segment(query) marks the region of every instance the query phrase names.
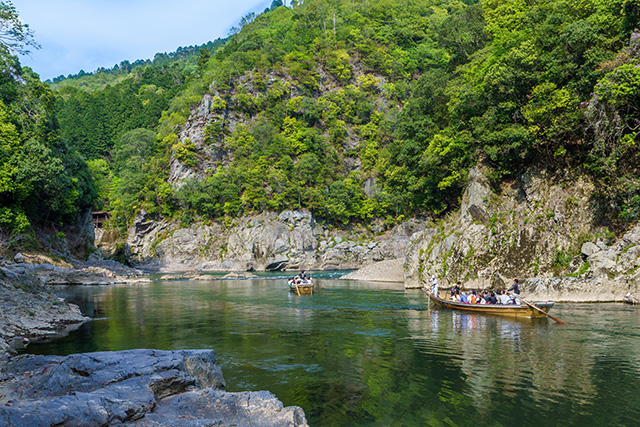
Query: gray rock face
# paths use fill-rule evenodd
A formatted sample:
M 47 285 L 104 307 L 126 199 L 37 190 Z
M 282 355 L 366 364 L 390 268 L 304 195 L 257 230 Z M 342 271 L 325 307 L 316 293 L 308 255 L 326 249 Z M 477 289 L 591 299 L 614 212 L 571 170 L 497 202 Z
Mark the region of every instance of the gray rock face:
M 377 236 L 365 230 L 350 232 L 329 231 L 319 224 L 308 211 L 284 211 L 278 215 L 270 213 L 240 219 L 232 226 L 217 224 L 207 225 L 199 223 L 186 228 L 180 228 L 165 221 L 155 221 L 141 213 L 130 231 L 128 241 L 129 254 L 132 262 L 139 263 L 143 268 L 179 271 L 189 270 L 220 271 L 318 269 L 353 269 L 379 261 L 401 258 L 405 256 L 411 238 L 415 233 L 424 229 L 423 222 L 411 220 Z M 143 228 L 137 224 L 149 224 Z
M 488 180 L 485 176 L 480 168 L 472 168 L 469 173 L 469 185 L 464 194 L 461 207 L 461 214 L 460 218 L 462 223 L 469 224 L 474 221 L 487 225 L 489 220 L 487 211 L 492 194 Z
M 209 389 L 187 392 L 161 400 L 153 412 L 134 422 L 130 425 L 149 427 L 162 426 L 207 426 L 218 425 L 262 427 L 283 426 L 307 426 L 306 419 L 301 408 L 297 407 L 289 408 L 283 408 L 282 404 L 272 393 L 264 391 L 254 392 L 229 393 L 209 388 Z
M 57 335 L 62 330 L 81 323 L 87 320 L 76 305 L 66 303 L 63 299 L 56 297 L 48 292 L 49 288 L 33 275 L 23 272 L 30 266 L 26 264 L 19 264 L 19 271 L 4 267 L 0 267 L 0 365 L 5 362 L 13 351 L 7 343 L 24 344 L 30 340 L 46 338 Z
M 149 281 L 149 279 L 139 277 L 133 278 L 130 276 L 137 276 L 142 274 L 142 271 L 129 268 L 122 265 L 111 267 L 108 261 L 101 261 L 102 267 L 93 266 L 89 265 L 85 266 L 78 265 L 78 268 L 59 267 L 48 263 L 32 264 L 11 264 L 7 263 L 5 266 L 5 272 L 12 275 L 17 279 L 22 276 L 37 277 L 44 285 L 110 285 L 134 281 Z
M 599 222 L 596 203 L 592 197 L 597 185 L 588 178 L 573 174 L 564 176 L 551 176 L 546 172 L 532 169 L 523 174 L 521 180 L 504 186 L 499 194 L 492 190 L 486 177 L 489 171 L 478 165 L 469 172 L 469 183 L 463 196 L 460 212 L 449 216 L 446 221 L 428 227 L 413 239 L 407 255 L 405 277 L 407 287 L 421 287 L 433 273 L 439 277 L 441 285 L 446 286 L 459 280 L 469 288 L 503 288 L 512 282 L 513 278 L 542 280 L 542 282 L 528 282 L 529 290 L 544 298 L 580 301 L 622 301 L 626 293 L 640 287 L 640 226 L 632 229 L 617 239 L 604 241 L 595 238 L 606 230 Z
M 91 209 L 87 209 L 77 216 L 74 226 L 74 228 L 83 238 L 87 242 L 94 242 L 96 238 L 95 233 L 95 228 L 93 223 L 93 219 Z
M 197 155 L 197 161 L 195 165 L 190 167 L 181 162 L 174 154 L 171 158 L 168 182 L 178 189 L 189 179 L 202 180 L 208 172 L 215 171 L 220 164 L 229 165 L 229 157 L 221 141 L 205 141 L 205 126 L 215 122 L 225 122 L 229 130 L 234 129 L 237 123 L 242 123 L 245 119 L 234 110 L 224 111 L 214 111 L 212 107 L 214 98 L 217 94 L 207 93 L 203 97 L 198 106 L 192 109 L 190 117 L 178 133 L 178 140 L 184 142 L 187 138 L 194 144 Z
M 129 350 L 131 351 L 89 353 L 66 356 L 22 356 L 12 359 L 0 372 L 0 425 L 15 426 L 104 426 L 128 424 L 144 426 L 213 425 L 264 426 L 307 426 L 303 411 L 297 407 L 284 408 L 275 396 L 267 392 L 228 393 L 224 391 L 225 383 L 212 350 L 169 351 L 149 350 Z
M 621 301 L 627 291 L 628 287 L 627 283 L 614 281 L 604 278 L 589 278 L 560 277 L 556 278 L 532 278 L 526 279 L 522 284 L 522 291 L 528 300 L 534 300 L 543 301 L 548 300 L 556 302 L 598 302 Z
M 581 252 L 583 256 L 588 257 L 600 251 L 601 249 L 595 244 L 591 242 L 587 242 L 582 245 Z

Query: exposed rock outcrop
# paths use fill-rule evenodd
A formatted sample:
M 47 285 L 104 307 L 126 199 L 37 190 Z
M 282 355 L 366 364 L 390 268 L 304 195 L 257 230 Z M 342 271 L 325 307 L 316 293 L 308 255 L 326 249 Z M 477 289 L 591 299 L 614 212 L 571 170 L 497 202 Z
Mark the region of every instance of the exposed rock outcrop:
M 16 277 L 27 277 L 38 278 L 40 282 L 46 285 L 109 285 L 132 282 L 150 282 L 148 278 L 140 277 L 142 271 L 129 268 L 117 263 L 108 261 L 102 261 L 100 266 L 95 266 L 88 263 L 80 263 L 75 267 L 62 267 L 47 263 L 13 263 L 5 262 L 4 267 L 7 273 Z
M 31 340 L 37 340 L 52 337 L 60 334 L 61 330 L 80 324 L 89 319 L 82 315 L 78 307 L 52 295 L 47 287 L 34 275 L 21 273 L 5 267 L 0 267 L 0 365 L 5 362 L 14 351 L 9 343 L 20 346 L 25 344 Z M 20 264 L 21 269 L 28 265 Z
M 66 356 L 22 356 L 12 359 L 0 372 L 0 424 L 10 426 L 34 426 L 75 425 L 84 427 L 119 425 L 156 426 L 190 426 L 219 425 L 256 426 L 307 426 L 303 410 L 298 407 L 286 407 L 270 392 L 229 393 L 224 391 L 225 383 L 212 350 L 161 351 L 157 350 L 129 350 L 131 351 L 89 353 Z
M 356 280 L 380 282 L 385 282 L 404 283 L 404 258 L 400 259 L 390 260 L 377 262 L 366 266 L 358 270 L 341 277 L 341 279 L 348 280 Z
M 463 196 L 460 211 L 437 224 L 433 224 L 415 238 L 407 256 L 406 285 L 410 287 L 422 286 L 432 274 L 437 275 L 444 286 L 460 280 L 469 288 L 504 288 L 515 278 L 527 279 L 523 284 L 523 290 L 531 297 L 561 301 L 622 301 L 628 291 L 636 292 L 640 282 L 640 227 L 635 227 L 616 240 L 608 231 L 606 221 L 601 214 L 603 208 L 596 197 L 596 183 L 578 174 L 559 176 L 532 169 L 523 174 L 520 180 L 503 186 L 498 193 L 492 189 L 487 178 L 488 170 L 480 165 L 470 170 L 468 186 Z
M 144 268 L 168 271 L 198 270 L 207 271 L 288 270 L 301 268 L 314 269 L 348 269 L 359 268 L 377 261 L 404 258 L 412 235 L 425 228 L 422 222 L 415 220 L 399 225 L 384 233 L 375 236 L 364 229 L 350 232 L 331 231 L 316 222 L 308 211 L 285 211 L 279 214 L 267 213 L 258 216 L 241 218 L 232 227 L 216 223 L 209 225 L 198 223 L 184 229 L 165 220 L 156 221 L 143 211 L 136 217 L 134 225 L 130 230 L 127 245 L 130 260 Z

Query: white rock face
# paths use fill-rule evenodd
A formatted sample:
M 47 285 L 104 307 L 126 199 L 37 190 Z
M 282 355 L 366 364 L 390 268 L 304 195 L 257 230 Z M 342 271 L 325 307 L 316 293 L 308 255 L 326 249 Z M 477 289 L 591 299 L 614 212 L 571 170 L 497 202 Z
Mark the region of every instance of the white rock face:
M 136 217 L 127 242 L 128 253 L 131 260 L 147 268 L 168 271 L 194 270 L 224 271 L 317 269 L 357 269 L 374 262 L 392 259 L 404 258 L 410 244 L 411 236 L 424 229 L 424 224 L 419 221 L 413 220 L 395 227 L 382 235 L 374 236 L 364 230 L 351 234 L 328 230 L 317 223 L 309 211 L 284 211 L 278 215 L 271 213 L 238 219 L 237 224 L 227 227 L 221 224 L 194 224 L 187 228 L 180 228 L 165 221 L 155 221 L 143 211 Z
M 583 256 L 588 257 L 600 251 L 601 250 L 597 245 L 592 242 L 587 242 L 582 245 L 581 252 Z
M 484 175 L 480 168 L 473 168 L 469 173 L 469 185 L 463 196 L 461 208 L 460 220 L 463 224 L 470 225 L 475 221 L 484 224 L 488 223 L 487 211 L 492 194 L 488 180 Z

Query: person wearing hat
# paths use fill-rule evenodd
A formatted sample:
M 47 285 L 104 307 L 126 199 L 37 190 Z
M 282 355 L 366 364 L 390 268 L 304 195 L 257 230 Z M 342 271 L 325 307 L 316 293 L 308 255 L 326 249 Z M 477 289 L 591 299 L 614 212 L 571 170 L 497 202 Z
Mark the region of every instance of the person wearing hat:
M 460 291 L 460 287 L 461 283 L 459 280 L 451 289 L 451 296 L 459 295 Z
M 433 275 L 430 282 L 431 282 L 431 292 L 434 296 L 438 297 L 438 283 L 435 275 Z

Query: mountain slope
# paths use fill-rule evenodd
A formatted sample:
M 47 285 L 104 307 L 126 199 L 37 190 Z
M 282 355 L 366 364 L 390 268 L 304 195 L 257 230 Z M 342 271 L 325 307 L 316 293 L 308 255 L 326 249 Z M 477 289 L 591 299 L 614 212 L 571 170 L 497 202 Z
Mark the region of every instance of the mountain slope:
M 636 141 L 636 77 L 638 8 L 635 1 L 539 1 L 529 4 L 516 1 L 486 1 L 400 0 L 368 1 L 309 0 L 243 18 L 240 30 L 209 58 L 202 58 L 198 74 L 180 83 L 173 94 L 165 97 L 159 124 L 143 125 L 157 133 L 155 142 L 135 130 L 136 123 L 118 128 L 107 143 L 88 137 L 89 146 L 112 161 L 108 202 L 116 223 L 124 230 L 141 206 L 148 212 L 183 218 L 187 224 L 194 219 L 219 219 L 268 210 L 307 208 L 317 217 L 337 225 L 385 217 L 390 224 L 406 215 L 445 213 L 457 207 L 470 168 L 480 160 L 491 166 L 493 182 L 516 178 L 532 163 L 551 170 L 569 167 L 583 170 L 602 182 L 602 196 L 611 200 L 612 214 L 623 220 L 635 220 L 640 212 Z M 137 96 L 143 104 L 148 101 L 140 85 Z

